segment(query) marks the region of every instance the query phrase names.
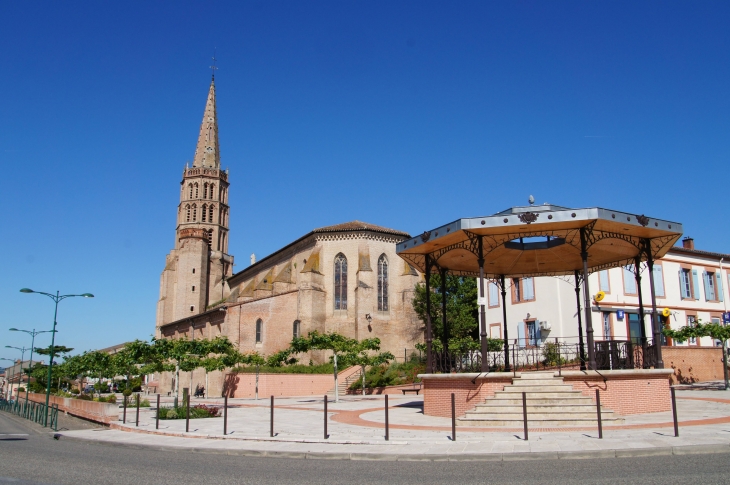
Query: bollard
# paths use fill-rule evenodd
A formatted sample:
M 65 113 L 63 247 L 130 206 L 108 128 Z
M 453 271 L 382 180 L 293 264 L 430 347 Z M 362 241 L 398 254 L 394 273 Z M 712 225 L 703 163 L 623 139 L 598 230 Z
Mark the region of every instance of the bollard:
M 388 441 L 389 439 L 389 426 L 388 405 L 388 396 L 386 393 L 385 398 L 385 440 Z
M 528 434 L 527 415 L 526 394 L 526 392 L 522 392 L 523 412 L 523 416 L 524 436 L 524 440 L 527 441 L 528 439 Z
M 596 389 L 596 399 L 597 417 L 598 429 L 599 439 L 603 439 L 602 426 L 602 419 L 601 410 L 600 397 L 600 393 L 598 389 Z
M 324 439 L 328 439 L 327 420 L 327 414 L 328 398 L 326 394 L 324 397 Z
M 273 394 L 270 398 L 270 437 L 274 437 L 274 397 Z
M 456 428 L 455 399 L 455 394 L 451 392 L 451 398 L 452 430 L 452 441 L 455 441 L 456 437 Z
M 186 398 L 185 405 L 186 403 L 186 432 L 189 432 L 189 426 L 190 406 L 190 395 L 191 394 L 187 393 Z
M 679 437 L 678 427 L 677 412 L 676 408 L 675 389 L 672 387 L 670 387 L 672 407 L 674 429 L 675 437 Z
M 224 422 L 223 434 L 227 436 L 227 413 L 228 401 L 228 397 L 227 394 L 224 398 L 223 420 Z
M 124 396 L 123 403 L 123 424 L 126 424 L 126 420 L 127 402 L 127 396 Z
M 159 429 L 159 424 L 160 404 L 160 394 L 157 394 L 157 398 L 156 409 L 157 409 L 156 416 L 156 429 Z
M 137 393 L 136 398 L 137 402 L 136 403 L 136 422 L 135 426 L 138 427 L 139 425 L 140 402 L 140 395 L 141 394 Z

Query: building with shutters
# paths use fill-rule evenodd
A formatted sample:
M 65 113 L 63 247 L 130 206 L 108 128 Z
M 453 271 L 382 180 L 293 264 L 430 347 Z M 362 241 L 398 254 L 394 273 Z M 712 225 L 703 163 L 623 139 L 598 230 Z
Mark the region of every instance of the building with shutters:
M 655 261 L 653 278 L 655 286 L 658 313 L 665 309 L 669 309 L 669 317 L 657 316 L 663 325 L 677 329 L 697 321 L 720 323 L 727 309 L 729 280 L 726 266 L 730 258 L 729 254 L 714 253 L 695 249 L 693 238 L 683 238 L 681 246 L 673 246 L 664 257 Z M 577 298 L 574 278 L 569 276 L 554 277 L 514 278 L 508 282 L 507 305 L 508 337 L 521 346 L 538 345 L 556 339 L 578 342 L 578 298 L 582 305 L 582 295 Z M 645 334 L 651 340 L 651 320 L 650 285 L 647 266 L 642 262 L 639 272 L 640 282 L 636 279 L 634 266 L 614 268 L 589 274 L 589 286 L 594 294 L 592 300 L 592 317 L 595 340 L 633 340 L 638 342 L 641 336 L 640 293 L 643 301 Z M 487 280 L 487 303 L 486 320 L 489 337 L 502 338 L 502 302 L 499 288 L 495 282 Z M 665 339 L 663 345 L 692 346 L 715 346 L 710 337 L 680 343 Z M 595 296 L 600 290 L 605 295 L 601 301 L 596 301 Z

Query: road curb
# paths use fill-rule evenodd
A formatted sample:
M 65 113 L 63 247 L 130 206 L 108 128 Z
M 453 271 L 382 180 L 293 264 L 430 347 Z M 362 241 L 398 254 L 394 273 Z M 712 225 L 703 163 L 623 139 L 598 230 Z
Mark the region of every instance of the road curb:
M 692 445 L 667 447 L 578 451 L 495 453 L 477 454 L 473 453 L 455 454 L 416 454 L 343 452 L 282 451 L 237 449 L 229 449 L 160 445 L 104 441 L 83 437 L 69 436 L 59 432 L 63 440 L 67 440 L 111 446 L 172 452 L 188 452 L 206 454 L 219 454 L 237 456 L 304 459 L 311 460 L 391 461 L 414 462 L 418 461 L 429 462 L 458 462 L 471 461 L 500 462 L 538 460 L 565 460 L 590 459 L 628 458 L 675 455 L 710 454 L 730 454 L 730 444 L 708 445 Z

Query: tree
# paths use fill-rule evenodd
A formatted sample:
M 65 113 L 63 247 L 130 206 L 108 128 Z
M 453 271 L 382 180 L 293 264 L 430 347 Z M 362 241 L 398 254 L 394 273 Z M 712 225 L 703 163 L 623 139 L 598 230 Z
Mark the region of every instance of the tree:
M 390 361 L 395 359 L 392 353 L 388 352 L 373 354 L 367 351 L 372 350 L 372 347 L 365 347 L 354 353 L 346 354 L 343 358 L 347 365 L 358 365 L 361 367 L 362 387 L 362 395 L 365 396 L 366 380 L 366 367 L 371 366 L 378 366 L 389 363 Z
M 694 325 L 688 325 L 676 330 L 669 328 L 663 328 L 662 334 L 681 343 L 691 338 L 699 338 L 708 336 L 716 340 L 721 341 L 722 345 L 725 388 L 726 390 L 730 388 L 730 380 L 728 376 L 727 359 L 727 340 L 730 339 L 730 326 L 724 326 L 717 323 L 713 323 L 703 324 L 699 318 Z
M 446 315 L 449 326 L 449 344 L 451 348 L 451 341 L 460 342 L 466 339 L 479 342 L 478 315 L 479 308 L 477 304 L 478 289 L 474 278 L 451 275 L 446 276 Z M 444 330 L 442 320 L 442 313 L 441 274 L 432 274 L 429 279 L 431 290 L 431 322 L 434 342 L 443 340 Z M 425 324 L 427 320 L 426 303 L 426 288 L 425 283 L 417 283 L 415 289 L 415 294 L 412 302 L 414 310 L 418 316 Z
M 368 351 L 379 351 L 380 347 L 380 340 L 376 338 L 365 339 L 360 341 L 346 337 L 336 333 L 331 333 L 321 334 L 316 331 L 312 331 L 305 337 L 294 338 L 286 351 L 287 355 L 308 352 L 312 350 L 329 350 L 333 352 L 332 360 L 334 365 L 335 397 L 335 402 L 339 401 L 338 383 L 337 374 L 338 355 L 343 357 L 343 362 L 353 365 L 358 363 L 366 361 Z M 381 359 L 395 359 L 390 353 L 377 354 L 381 356 Z
M 75 349 L 60 345 L 53 345 L 53 358 L 57 358 L 63 354 L 68 354 Z M 44 348 L 35 348 L 35 352 L 40 355 L 49 355 L 51 351 L 51 346 Z

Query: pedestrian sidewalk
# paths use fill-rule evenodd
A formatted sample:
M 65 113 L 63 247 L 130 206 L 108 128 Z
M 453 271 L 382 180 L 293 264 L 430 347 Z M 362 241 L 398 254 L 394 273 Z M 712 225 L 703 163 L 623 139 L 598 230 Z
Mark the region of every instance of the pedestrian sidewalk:
M 343 396 L 338 403 L 328 402 L 327 425 L 328 439 L 324 435 L 324 397 L 279 398 L 274 401 L 274 437 L 270 436 L 270 403 L 268 399 L 230 399 L 226 435 L 223 435 L 223 418 L 194 419 L 189 421 L 189 432 L 185 431 L 185 420 L 159 420 L 159 429 L 155 429 L 155 409 L 141 409 L 139 427 L 135 422 L 135 409 L 127 409 L 127 424 L 114 423 L 111 428 L 59 432 L 64 439 L 80 439 L 115 445 L 149 446 L 161 449 L 248 455 L 311 458 L 402 460 L 506 460 L 514 459 L 611 457 L 690 453 L 730 453 L 730 390 L 677 390 L 677 407 L 680 436 L 675 438 L 671 411 L 626 417 L 622 425 L 603 427 L 603 439 L 599 439 L 597 428 L 565 428 L 545 429 L 528 427 L 528 441 L 524 439 L 523 429 L 457 427 L 455 441 L 451 435 L 451 419 L 422 415 L 422 397 L 389 395 L 389 441 L 385 440 L 384 396 Z M 192 403 L 222 404 L 222 399 L 209 399 Z

